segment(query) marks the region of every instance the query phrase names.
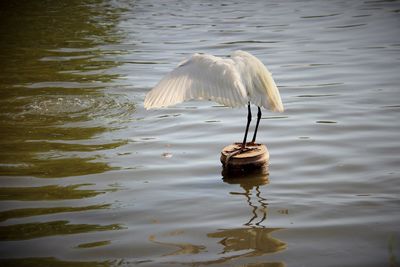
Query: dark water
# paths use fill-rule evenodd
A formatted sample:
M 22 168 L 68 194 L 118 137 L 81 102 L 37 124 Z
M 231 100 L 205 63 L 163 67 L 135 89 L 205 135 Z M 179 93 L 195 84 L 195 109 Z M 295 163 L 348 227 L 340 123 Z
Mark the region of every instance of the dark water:
M 398 266 L 400 259 L 400 122 L 400 3 L 396 1 L 198 1 L 11 1 L 0 3 L 0 94 L 0 261 L 2 266 L 204 266 Z M 210 102 L 188 102 L 172 108 L 147 112 L 142 105 L 145 94 L 167 72 L 193 52 L 204 52 L 225 56 L 238 49 L 247 50 L 260 58 L 270 69 L 280 90 L 286 110 L 283 114 L 264 112 L 258 140 L 268 146 L 271 158 L 269 175 L 254 175 L 245 179 L 223 179 L 219 156 L 221 148 L 242 138 L 247 110 L 226 108 Z

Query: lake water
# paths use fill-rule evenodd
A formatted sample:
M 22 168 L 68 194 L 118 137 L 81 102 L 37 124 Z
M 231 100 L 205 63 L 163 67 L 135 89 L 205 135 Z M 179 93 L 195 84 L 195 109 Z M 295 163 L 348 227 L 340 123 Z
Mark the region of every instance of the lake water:
M 0 265 L 5 266 L 282 266 L 400 266 L 400 1 L 125 1 L 75 0 L 71 1 L 7 1 L 0 7 L 0 94 Z M 237 49 L 249 51 L 261 59 L 270 69 L 279 88 L 286 110 L 280 114 L 264 111 L 257 140 L 267 145 L 270 153 L 269 174 L 255 174 L 243 179 L 224 179 L 219 157 L 222 147 L 242 139 L 246 121 L 246 108 L 232 109 L 209 102 L 187 102 L 171 108 L 147 111 L 142 107 L 145 94 L 168 72 L 186 57 L 198 51 L 225 57 Z

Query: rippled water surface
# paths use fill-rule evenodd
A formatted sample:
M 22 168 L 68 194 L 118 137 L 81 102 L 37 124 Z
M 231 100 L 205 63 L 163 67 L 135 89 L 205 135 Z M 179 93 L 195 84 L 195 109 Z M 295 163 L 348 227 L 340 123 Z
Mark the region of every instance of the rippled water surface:
M 400 1 L 125 1 L 75 0 L 71 1 L 5 1 L 0 7 L 0 128 L 0 265 L 8 266 L 296 266 L 398 266 L 400 261 L 400 122 Z M 209 102 L 187 102 L 171 108 L 147 111 L 143 107 L 144 96 L 161 77 L 192 53 L 202 52 L 225 56 L 238 49 L 247 50 L 261 59 L 271 71 L 280 90 L 286 111 L 280 114 L 264 111 L 257 141 L 267 144 L 270 154 L 269 174 L 254 174 L 241 179 L 223 177 L 218 155 L 224 146 L 242 139 L 246 118 L 246 108 L 232 109 Z

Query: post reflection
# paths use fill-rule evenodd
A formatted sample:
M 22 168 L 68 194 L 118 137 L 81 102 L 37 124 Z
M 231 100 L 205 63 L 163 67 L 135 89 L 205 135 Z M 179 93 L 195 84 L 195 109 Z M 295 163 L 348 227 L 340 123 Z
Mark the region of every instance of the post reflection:
M 263 257 L 282 251 L 287 247 L 286 243 L 272 236 L 276 232 L 283 228 L 269 227 L 266 226 L 268 218 L 268 204 L 267 200 L 263 195 L 263 188 L 269 184 L 269 174 L 268 165 L 254 172 L 246 174 L 242 173 L 231 173 L 223 172 L 223 182 L 233 185 L 239 185 L 239 190 L 229 192 L 229 195 L 235 197 L 242 197 L 246 202 L 249 208 L 250 216 L 245 218 L 242 227 L 227 229 L 222 228 L 206 234 L 207 238 L 211 243 L 206 246 L 202 244 L 197 244 L 178 242 L 172 242 L 160 241 L 163 239 L 180 235 L 184 235 L 183 229 L 161 234 L 157 237 L 154 235 L 149 235 L 148 240 L 155 244 L 175 249 L 160 256 L 164 257 L 168 257 L 168 264 L 208 265 L 223 264 L 229 262 L 234 262 L 237 260 L 248 262 L 244 266 L 256 266 L 281 267 L 285 266 L 285 262 L 273 261 L 263 261 Z M 194 260 L 187 262 L 182 262 L 179 256 L 192 255 Z M 222 249 L 215 249 L 215 241 L 220 245 L 222 245 Z M 256 256 L 258 261 L 253 262 Z
M 251 215 L 249 219 L 245 221 L 242 227 L 231 229 L 222 229 L 207 235 L 208 237 L 220 239 L 219 243 L 223 246 L 224 261 L 231 260 L 235 258 L 262 256 L 266 254 L 276 253 L 285 249 L 287 245 L 282 241 L 271 236 L 272 233 L 282 228 L 270 228 L 265 226 L 268 216 L 268 206 L 267 199 L 262 196 L 261 192 L 261 188 L 269 184 L 269 170 L 267 164 L 264 167 L 249 174 L 237 173 L 230 173 L 225 170 L 223 172 L 223 181 L 229 184 L 238 185 L 243 191 L 239 192 L 235 191 L 230 192 L 231 195 L 235 195 L 243 196 L 247 203 L 251 211 Z M 281 262 L 266 262 L 261 266 L 286 266 Z M 227 255 L 232 254 L 232 256 Z
M 231 195 L 240 195 L 244 196 L 252 212 L 252 217 L 243 225 L 250 226 L 254 225 L 259 227 L 267 218 L 267 200 L 261 196 L 260 187 L 269 184 L 269 170 L 267 164 L 260 169 L 252 172 L 248 174 L 240 173 L 232 173 L 225 171 L 224 169 L 222 173 L 223 177 L 223 181 L 229 184 L 235 184 L 239 185 L 245 192 L 230 192 Z

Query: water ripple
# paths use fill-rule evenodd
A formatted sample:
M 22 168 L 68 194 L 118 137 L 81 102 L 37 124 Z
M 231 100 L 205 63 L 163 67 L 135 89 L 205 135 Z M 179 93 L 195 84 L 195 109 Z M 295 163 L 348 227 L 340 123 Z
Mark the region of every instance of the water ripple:
M 65 121 L 66 117 L 72 120 L 75 118 L 90 120 L 97 118 L 111 118 L 114 120 L 118 120 L 129 117 L 135 110 L 135 104 L 129 99 L 120 95 L 98 95 L 47 95 L 34 97 L 31 102 L 23 107 L 23 111 L 19 116 L 40 116 L 59 117 Z

